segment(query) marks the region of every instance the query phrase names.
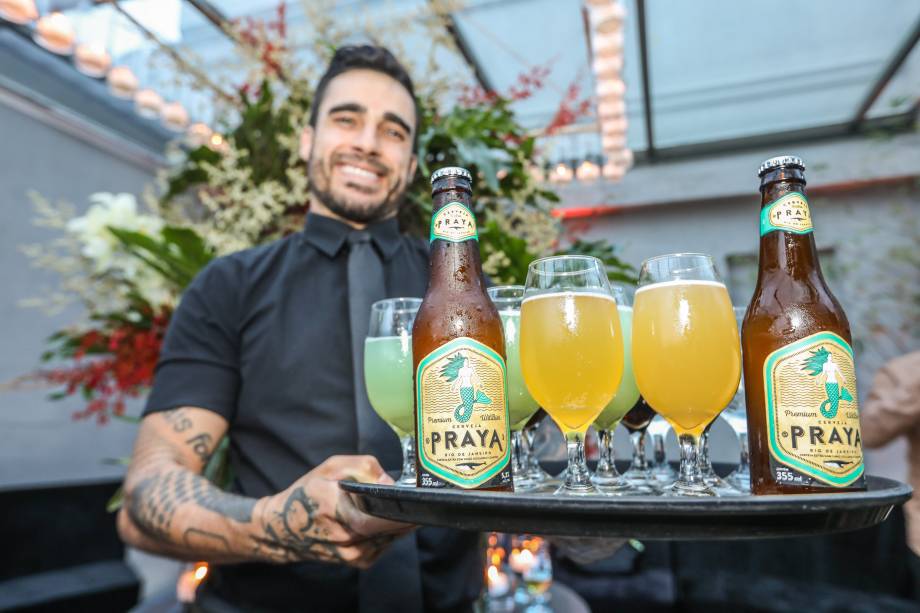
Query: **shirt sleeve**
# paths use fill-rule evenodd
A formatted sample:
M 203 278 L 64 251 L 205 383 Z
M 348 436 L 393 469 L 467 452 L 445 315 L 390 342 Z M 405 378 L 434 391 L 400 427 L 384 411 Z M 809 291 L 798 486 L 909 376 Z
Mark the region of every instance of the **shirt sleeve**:
M 208 409 L 231 421 L 235 415 L 240 381 L 239 362 L 239 289 L 241 281 L 234 272 L 233 262 L 226 258 L 219 258 L 211 263 L 198 274 L 183 294 L 181 301 L 169 324 L 155 373 L 154 384 L 146 404 L 144 415 L 186 406 Z
M 905 434 L 920 423 L 920 352 L 914 352 L 890 361 L 877 372 L 861 416 L 861 436 L 865 446 L 871 448 L 883 446 L 897 436 Z

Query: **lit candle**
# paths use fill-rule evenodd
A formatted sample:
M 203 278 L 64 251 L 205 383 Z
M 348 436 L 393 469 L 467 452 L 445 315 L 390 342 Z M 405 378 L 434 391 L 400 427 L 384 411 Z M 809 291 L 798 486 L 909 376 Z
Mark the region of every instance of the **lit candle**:
M 533 553 L 528 549 L 524 549 L 520 551 L 514 550 L 509 558 L 509 563 L 512 569 L 517 573 L 521 575 L 525 575 L 533 567 L 535 560 Z
M 508 594 L 510 587 L 510 581 L 507 575 L 503 573 L 495 566 L 490 566 L 487 572 L 488 582 L 488 593 L 490 597 L 496 598 L 504 596 Z

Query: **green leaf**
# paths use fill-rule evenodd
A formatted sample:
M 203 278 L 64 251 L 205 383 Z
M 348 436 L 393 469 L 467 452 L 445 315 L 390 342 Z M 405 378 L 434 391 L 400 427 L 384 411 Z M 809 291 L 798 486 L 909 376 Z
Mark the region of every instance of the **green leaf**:
M 106 504 L 106 511 L 110 513 L 116 512 L 120 510 L 124 503 L 124 487 L 120 486 Z

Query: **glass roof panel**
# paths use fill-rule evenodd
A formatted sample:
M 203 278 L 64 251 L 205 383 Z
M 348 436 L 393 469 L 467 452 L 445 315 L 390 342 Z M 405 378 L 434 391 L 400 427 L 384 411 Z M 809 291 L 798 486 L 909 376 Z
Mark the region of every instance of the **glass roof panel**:
M 916 44 L 899 70 L 895 74 L 870 108 L 867 114 L 867 118 L 875 118 L 909 111 L 912 107 L 920 102 L 920 44 Z
M 780 0 L 768 3 L 726 2 L 722 0 L 698 0 L 689 4 L 649 0 L 647 5 L 652 100 L 656 147 L 663 147 L 750 136 L 846 122 L 853 119 L 860 103 L 883 70 L 901 40 L 920 15 L 920 5 L 914 0 L 890 0 L 881 11 L 876 4 L 855 0 L 814 0 L 807 2 Z

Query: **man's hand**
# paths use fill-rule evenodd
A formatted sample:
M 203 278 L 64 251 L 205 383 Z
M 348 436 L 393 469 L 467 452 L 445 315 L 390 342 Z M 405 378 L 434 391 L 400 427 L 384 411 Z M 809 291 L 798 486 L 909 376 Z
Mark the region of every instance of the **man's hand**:
M 414 526 L 373 517 L 359 511 L 354 505 L 350 496 L 339 488 L 338 481 L 344 479 L 374 483 L 393 483 L 373 456 L 335 456 L 328 459 L 279 494 L 261 499 L 255 510 L 255 517 L 264 532 L 258 539 L 258 554 L 279 563 L 306 560 L 320 560 L 344 564 L 358 568 L 369 568 L 392 541 L 412 530 Z

